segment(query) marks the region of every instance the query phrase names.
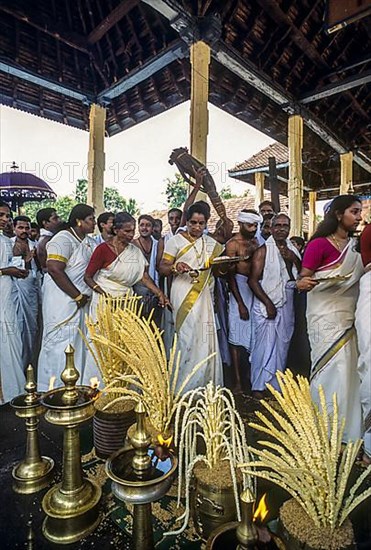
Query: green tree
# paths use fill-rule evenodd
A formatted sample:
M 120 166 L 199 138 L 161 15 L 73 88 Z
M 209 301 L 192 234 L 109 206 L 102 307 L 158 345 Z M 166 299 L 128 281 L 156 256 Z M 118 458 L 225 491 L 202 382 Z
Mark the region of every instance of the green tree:
M 88 180 L 84 179 L 78 179 L 76 185 L 74 195 L 74 197 L 77 203 L 87 203 L 87 202 Z
M 134 216 L 139 213 L 139 208 L 135 199 L 131 198 L 127 199 L 123 197 L 115 187 L 104 187 L 104 206 L 105 210 L 115 213 L 121 211 L 126 211 Z M 76 201 L 79 203 L 87 203 L 87 197 L 88 181 L 85 179 L 79 179 L 76 184 L 74 196 Z
M 77 203 L 75 199 L 69 196 L 60 196 L 55 201 L 47 200 L 36 202 L 29 202 L 24 205 L 24 211 L 25 215 L 30 217 L 32 221 L 36 221 L 36 214 L 40 209 L 50 207 L 55 208 L 59 215 L 62 220 L 67 221 L 70 213 L 72 209 Z
M 237 195 L 233 194 L 230 186 L 225 186 L 227 187 L 223 187 L 219 192 L 220 198 L 224 200 L 232 199 L 237 197 Z
M 181 207 L 185 201 L 188 195 L 188 184 L 181 175 L 180 173 L 175 173 L 175 179 L 166 178 L 164 181 L 166 184 L 165 194 L 170 208 Z
M 56 209 L 62 220 L 67 221 L 71 210 L 77 203 L 87 203 L 87 180 L 79 179 L 76 184 L 75 190 L 72 196 L 60 196 L 55 201 L 47 200 L 36 202 L 32 202 L 26 203 L 24 209 L 25 215 L 29 216 L 32 221 L 36 221 L 36 212 L 42 208 L 52 207 Z M 139 214 L 139 208 L 136 200 L 132 198 L 126 199 L 120 195 L 119 191 L 113 187 L 106 187 L 104 190 L 104 206 L 106 210 L 115 213 L 119 211 L 126 211 L 133 216 Z

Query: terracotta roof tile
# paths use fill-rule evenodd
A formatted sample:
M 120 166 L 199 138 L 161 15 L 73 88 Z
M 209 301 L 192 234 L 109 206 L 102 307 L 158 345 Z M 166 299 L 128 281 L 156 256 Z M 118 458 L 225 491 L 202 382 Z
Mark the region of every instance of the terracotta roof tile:
M 268 167 L 269 157 L 275 157 L 277 164 L 288 162 L 288 148 L 284 145 L 278 142 L 276 142 L 263 149 L 251 157 L 243 162 L 228 170 L 231 176 L 233 173 L 238 171 L 259 168 Z
M 251 209 L 255 209 L 255 198 L 252 194 L 247 196 L 228 199 L 223 201 L 226 209 L 227 215 L 234 223 L 234 227 L 235 231 L 238 231 L 237 215 L 243 208 Z M 163 234 L 170 230 L 167 218 L 167 210 L 157 210 L 149 213 L 153 217 L 157 219 L 161 219 L 163 223 Z M 219 218 L 213 207 L 211 209 L 211 216 L 207 226 L 212 233 Z M 284 196 L 280 195 L 280 199 L 281 211 L 288 212 L 288 198 Z M 306 233 L 308 230 L 308 216 L 304 214 L 303 225 L 303 229 Z M 266 191 L 264 198 L 270 200 L 270 193 Z

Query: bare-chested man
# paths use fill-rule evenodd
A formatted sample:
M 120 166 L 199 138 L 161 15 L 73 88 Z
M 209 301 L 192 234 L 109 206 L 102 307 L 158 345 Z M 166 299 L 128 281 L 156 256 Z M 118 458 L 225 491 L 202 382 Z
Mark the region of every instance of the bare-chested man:
M 259 245 L 255 237 L 261 217 L 256 211 L 245 209 L 240 212 L 237 218 L 239 225 L 239 232 L 226 243 L 226 255 L 233 256 L 249 257 L 250 259 L 243 260 L 237 263 L 229 273 L 228 280 L 230 290 L 229 313 L 229 338 L 230 350 L 234 373 L 235 382 L 234 387 L 234 393 L 242 392 L 240 365 L 240 347 L 246 348 L 247 353 L 251 353 L 251 323 L 250 312 L 252 305 L 253 295 L 248 285 L 248 278 L 250 273 L 251 263 L 251 257 Z

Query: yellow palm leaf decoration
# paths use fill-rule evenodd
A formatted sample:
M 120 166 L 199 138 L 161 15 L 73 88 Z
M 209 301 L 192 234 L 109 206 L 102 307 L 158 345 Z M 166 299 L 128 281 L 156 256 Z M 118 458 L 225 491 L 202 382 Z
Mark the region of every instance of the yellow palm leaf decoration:
M 261 423 L 251 422 L 250 426 L 263 433 L 268 435 L 269 439 L 259 440 L 261 449 L 249 448 L 258 459 L 240 465 L 243 472 L 269 480 L 285 489 L 302 507 L 318 528 L 327 527 L 332 532 L 343 523 L 350 513 L 362 502 L 371 495 L 371 487 L 361 494 L 357 494 L 366 477 L 371 474 L 371 466 L 365 470 L 352 487 L 348 488 L 349 477 L 354 463 L 361 447 L 362 441 L 349 442 L 344 448 L 342 444 L 345 420 L 338 418 L 338 409 L 335 393 L 332 400 L 332 415 L 328 410 L 323 389 L 319 388 L 320 402 L 319 408 L 312 400 L 308 380 L 300 376 L 295 379 L 291 371 L 284 373 L 276 373 L 281 393 L 270 386 L 267 386 L 282 408 L 282 414 L 266 401 L 261 402 L 270 415 L 255 412 Z

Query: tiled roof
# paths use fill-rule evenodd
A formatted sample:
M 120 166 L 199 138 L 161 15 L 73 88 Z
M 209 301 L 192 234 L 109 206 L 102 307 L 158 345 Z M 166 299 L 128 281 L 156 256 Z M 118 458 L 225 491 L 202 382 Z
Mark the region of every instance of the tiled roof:
M 233 177 L 233 172 L 238 172 L 243 170 L 247 170 L 259 168 L 268 167 L 269 161 L 269 157 L 275 157 L 276 161 L 276 164 L 279 164 L 288 162 L 288 148 L 284 145 L 278 142 L 275 142 L 262 150 L 243 162 L 237 165 L 233 168 L 229 169 L 229 174 Z
M 247 196 L 228 199 L 223 201 L 226 209 L 227 215 L 234 223 L 234 230 L 238 231 L 237 215 L 243 208 L 251 209 L 255 209 L 255 198 L 252 194 Z M 161 219 L 163 223 L 163 234 L 170 230 L 167 218 L 167 210 L 157 210 L 149 213 L 151 216 L 157 219 Z M 213 207 L 212 206 L 210 219 L 207 226 L 212 233 L 215 228 L 215 226 L 219 218 Z M 281 195 L 280 198 L 280 207 L 281 211 L 288 212 L 288 198 Z M 308 230 L 308 216 L 304 214 L 303 229 L 306 233 Z M 270 193 L 266 191 L 264 198 L 270 200 Z

